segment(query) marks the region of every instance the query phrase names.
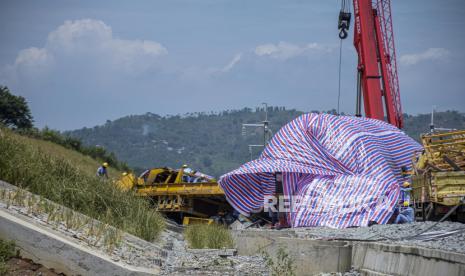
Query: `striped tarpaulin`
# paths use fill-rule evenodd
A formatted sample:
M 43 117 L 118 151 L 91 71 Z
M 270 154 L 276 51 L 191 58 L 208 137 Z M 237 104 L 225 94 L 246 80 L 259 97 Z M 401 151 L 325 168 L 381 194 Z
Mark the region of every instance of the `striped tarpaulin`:
M 265 196 L 273 196 L 275 191 L 275 172 L 281 172 L 283 176 L 283 191 L 287 201 L 287 206 L 291 208 L 287 215 L 288 223 L 293 227 L 316 226 L 326 226 L 340 228 L 352 226 L 365 226 L 372 221 L 383 225 L 388 221 L 396 205 L 399 194 L 399 188 L 403 181 L 401 167 L 411 168 L 412 156 L 422 148 L 419 144 L 392 125 L 373 119 L 310 113 L 300 116 L 283 127 L 274 136 L 259 158 L 243 165 L 237 169 L 222 176 L 219 181 L 230 204 L 242 214 L 248 216 L 263 209 Z

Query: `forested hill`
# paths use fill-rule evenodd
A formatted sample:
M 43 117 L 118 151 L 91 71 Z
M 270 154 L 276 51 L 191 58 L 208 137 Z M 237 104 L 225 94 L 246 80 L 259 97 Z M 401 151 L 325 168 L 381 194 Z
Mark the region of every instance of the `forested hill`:
M 265 116 L 262 109 L 255 109 L 245 108 L 241 110 L 226 111 L 218 113 L 192 113 L 174 116 L 161 116 L 150 113 L 143 115 L 133 115 L 121 118 L 93 128 L 85 128 L 68 132 L 71 136 L 79 138 L 87 145 L 99 145 L 110 151 L 114 152 L 120 160 L 125 161 L 131 166 L 141 168 L 164 166 L 179 168 L 183 163 L 203 172 L 217 177 L 224 173 L 236 168 L 243 163 L 250 160 L 249 144 L 263 144 L 263 132 L 261 128 L 248 128 L 245 137 L 242 132 L 242 123 L 257 123 L 263 121 Z M 269 107 L 268 116 L 273 134 L 286 123 L 303 113 L 295 110 L 287 110 L 282 107 Z M 429 131 L 430 114 L 412 116 L 406 115 L 405 120 L 405 131 L 412 137 L 418 140 L 420 133 Z M 438 127 L 445 127 L 465 129 L 465 116 L 455 111 L 435 113 L 435 122 Z M 261 149 L 255 147 L 252 152 L 253 158 L 257 157 Z

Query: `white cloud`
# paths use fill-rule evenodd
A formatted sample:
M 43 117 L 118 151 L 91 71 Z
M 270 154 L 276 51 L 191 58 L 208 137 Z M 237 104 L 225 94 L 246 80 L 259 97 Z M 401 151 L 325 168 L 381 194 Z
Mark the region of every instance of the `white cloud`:
M 12 76 L 16 79 L 24 77 L 32 77 L 43 76 L 44 72 L 51 70 L 56 66 L 60 69 L 80 66 L 84 66 L 84 70 L 88 67 L 96 70 L 107 71 L 119 71 L 124 73 L 135 74 L 145 71 L 155 66 L 159 57 L 167 54 L 169 52 L 161 44 L 153 41 L 145 40 L 127 40 L 113 37 L 112 29 L 102 21 L 90 19 L 81 19 L 83 20 L 67 21 L 49 34 L 44 47 L 40 48 L 33 47 L 19 51 L 14 64 L 7 67 L 8 71 L 8 75 Z
M 30 47 L 32 48 L 25 49 L 20 51 L 15 61 L 15 66 L 28 66 L 36 64 L 46 64 L 50 63 L 52 58 L 46 49 L 42 48 L 38 49 L 40 48 Z
M 242 53 L 238 53 L 240 54 L 236 54 L 230 62 L 224 67 L 223 67 L 221 71 L 223 72 L 227 72 L 231 70 L 241 59 L 242 57 Z
M 430 48 L 420 53 L 402 55 L 400 58 L 400 63 L 407 66 L 409 65 L 413 65 L 426 61 L 432 61 L 445 60 L 450 54 L 450 53 L 447 49 L 441 48 Z
M 332 48 L 316 43 L 311 43 L 301 46 L 286 42 L 280 42 L 277 44 L 266 44 L 260 45 L 255 48 L 254 53 L 258 56 L 267 56 L 276 59 L 281 60 L 285 60 L 299 56 L 312 54 L 313 53 L 318 53 L 331 52 Z

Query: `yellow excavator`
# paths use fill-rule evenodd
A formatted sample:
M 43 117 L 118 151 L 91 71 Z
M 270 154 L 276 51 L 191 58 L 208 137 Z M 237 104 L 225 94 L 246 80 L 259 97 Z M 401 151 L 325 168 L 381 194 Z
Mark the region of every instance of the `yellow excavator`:
M 132 173 L 123 173 L 123 176 L 115 183 L 119 188 L 125 190 L 129 190 L 134 189 L 137 196 L 149 198 L 157 210 L 164 213 L 169 217 L 184 224 L 203 223 L 212 223 L 211 217 L 216 216 L 232 210 L 231 206 L 226 202 L 224 192 L 214 178 L 199 172 L 195 171 L 185 165 L 179 169 L 173 169 L 168 167 L 154 168 L 144 171 L 141 175 L 137 177 Z

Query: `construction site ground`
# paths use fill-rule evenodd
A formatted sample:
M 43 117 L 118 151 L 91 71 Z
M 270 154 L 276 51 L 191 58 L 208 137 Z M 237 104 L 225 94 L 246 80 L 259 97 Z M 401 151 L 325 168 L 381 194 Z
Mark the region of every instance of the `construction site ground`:
M 182 227 L 168 221 L 167 228 L 156 242 L 148 242 L 123 232 L 118 246 L 110 247 L 94 235 L 89 235 L 88 227 L 82 226 L 78 229 L 72 229 L 64 222 L 50 221 L 47 214 L 39 214 L 27 206 L 19 206 L 0 200 L 0 234 L 2 239 L 15 239 L 23 257 L 43 265 L 44 267 L 24 259 L 10 259 L 11 268 L 26 273 L 45 270 L 41 275 L 53 275 L 57 273 L 91 275 L 96 273 L 95 269 L 109 269 L 109 271 L 119 271 L 117 275 L 151 274 L 177 275 L 269 275 L 269 267 L 265 265 L 264 251 L 274 256 L 279 247 L 287 251 L 296 268 L 296 275 L 353 275 L 364 274 L 368 271 L 388 272 L 382 261 L 372 258 L 390 258 L 401 267 L 407 264 L 417 264 L 406 268 L 405 272 L 417 272 L 421 269 L 432 269 L 427 265 L 442 263 L 446 266 L 445 271 L 452 275 L 461 275 L 465 270 L 465 224 L 449 222 L 418 222 L 413 224 L 395 225 L 376 225 L 368 227 L 341 229 L 333 229 L 321 227 L 274 230 L 266 229 L 249 229 L 232 231 L 237 248 L 216 250 L 206 249 L 189 249 L 182 235 Z M 18 188 L 3 182 L 0 186 L 3 190 L 13 191 Z M 86 260 L 85 254 L 91 254 Z
M 72 229 L 66 225 L 66 221 L 52 221 L 48 214 L 38 213 L 27 206 L 19 206 L 12 202 L 6 202 L 0 199 L 0 238 L 7 240 L 15 240 L 17 246 L 20 250 L 21 256 L 66 275 L 89 275 L 104 274 L 127 275 L 178 274 L 243 275 L 258 275 L 267 273 L 267 269 L 261 256 L 237 256 L 234 250 L 195 250 L 189 249 L 182 235 L 182 227 L 168 222 L 168 227 L 155 242 L 148 242 L 123 232 L 118 245 L 110 247 L 105 243 L 106 237 L 104 233 L 100 235 L 89 235 L 89 226 L 85 225 L 77 229 Z M 0 181 L 0 190 L 15 193 L 19 188 L 4 182 Z M 112 230 L 112 226 L 99 227 L 100 222 L 93 220 L 93 227 L 103 232 Z M 66 207 L 56 205 L 66 212 Z M 24 192 L 26 196 L 35 196 L 27 192 Z M 18 266 L 13 261 L 13 268 Z M 75 215 L 86 217 L 79 213 Z M 18 261 L 20 265 L 25 263 Z

